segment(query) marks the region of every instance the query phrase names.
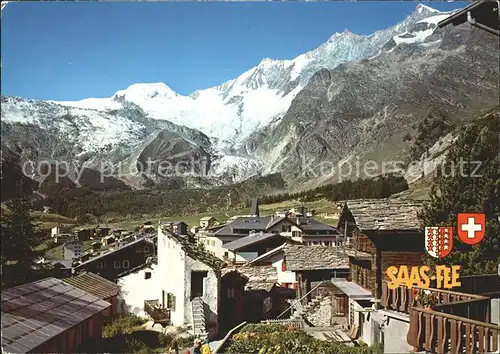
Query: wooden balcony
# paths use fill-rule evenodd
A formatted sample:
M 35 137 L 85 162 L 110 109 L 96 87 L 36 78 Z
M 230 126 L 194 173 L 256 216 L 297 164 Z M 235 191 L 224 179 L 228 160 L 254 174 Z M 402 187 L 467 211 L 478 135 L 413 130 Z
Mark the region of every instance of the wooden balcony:
M 154 324 L 158 323 L 165 327 L 170 324 L 170 310 L 162 307 L 158 300 L 144 300 L 144 310 L 153 320 Z
M 381 305 L 385 309 L 409 314 L 410 326 L 407 336 L 407 342 L 417 351 L 424 351 L 441 354 L 448 353 L 459 354 L 471 354 L 496 352 L 499 348 L 500 326 L 490 323 L 490 297 L 486 296 L 436 289 L 427 289 L 438 295 L 439 303 L 430 309 L 424 309 L 414 297 L 413 292 L 405 286 L 401 286 L 395 289 L 389 289 L 386 283 L 383 283 Z
M 382 295 L 380 304 L 384 309 L 402 312 L 409 314 L 412 307 L 421 307 L 417 300 L 415 298 L 411 289 L 403 285 L 395 289 L 389 289 L 386 282 L 382 282 Z M 458 302 L 470 300 L 489 299 L 489 298 L 482 296 L 464 293 L 430 288 L 429 291 L 437 294 L 440 306 L 447 304 L 455 304 Z M 417 289 L 421 288 L 415 287 Z
M 408 332 L 407 339 L 408 344 L 414 347 L 414 351 L 425 351 L 439 354 L 450 353 L 456 354 L 461 353 L 469 354 L 488 353 L 498 352 L 499 346 L 499 340 L 500 326 L 493 324 L 452 315 L 434 310 L 428 310 L 421 308 L 412 308 L 410 312 L 410 328 Z

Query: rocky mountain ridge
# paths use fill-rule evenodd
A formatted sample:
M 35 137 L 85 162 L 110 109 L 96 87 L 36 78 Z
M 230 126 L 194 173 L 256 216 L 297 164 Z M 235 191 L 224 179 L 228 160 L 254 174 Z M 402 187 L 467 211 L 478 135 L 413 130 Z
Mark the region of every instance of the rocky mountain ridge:
M 321 166 L 372 160 L 380 164 L 386 160 L 403 159 L 410 143 L 402 140 L 403 135 L 412 133 L 416 124 L 430 114 L 455 115 L 458 121 L 491 108 L 498 95 L 498 83 L 491 78 L 498 77 L 498 42 L 484 34 L 466 27 L 439 30 L 435 24 L 449 15 L 419 4 L 413 13 L 399 24 L 368 36 L 357 35 L 347 31 L 335 34 L 323 45 L 292 60 L 265 59 L 258 65 L 236 78 L 216 87 L 198 91 L 189 96 L 178 95 L 165 84 L 135 84 L 109 98 L 94 98 L 73 102 L 40 101 L 2 96 L 2 149 L 18 155 L 22 164 L 33 167 L 43 161 L 65 161 L 71 177 L 74 181 L 82 167 L 106 171 L 136 189 L 181 177 L 186 187 L 205 187 L 241 181 L 258 174 L 281 173 L 292 187 L 311 186 L 332 181 L 333 174 L 319 175 L 312 170 Z M 43 177 L 34 168 L 26 169 L 35 180 Z M 364 176 L 356 173 L 343 173 L 347 178 Z M 411 161 L 405 161 L 399 169 L 405 171 Z

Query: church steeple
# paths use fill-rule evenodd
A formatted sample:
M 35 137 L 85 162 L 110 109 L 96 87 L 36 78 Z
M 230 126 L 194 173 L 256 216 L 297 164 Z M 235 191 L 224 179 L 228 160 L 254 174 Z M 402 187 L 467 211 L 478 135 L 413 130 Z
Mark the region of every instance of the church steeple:
M 258 198 L 254 198 L 253 200 L 252 198 L 251 210 L 250 214 L 253 216 L 260 216 L 259 209 L 259 207 Z

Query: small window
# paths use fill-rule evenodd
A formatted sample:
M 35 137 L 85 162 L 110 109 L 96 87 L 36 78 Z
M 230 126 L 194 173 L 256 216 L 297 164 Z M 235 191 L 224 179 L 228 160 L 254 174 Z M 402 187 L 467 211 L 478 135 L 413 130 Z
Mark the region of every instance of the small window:
M 229 256 L 228 253 L 229 252 L 224 252 L 224 257 L 228 258 L 227 257 Z
M 106 268 L 106 263 L 103 261 L 99 261 L 97 264 L 97 268 L 102 269 L 102 268 Z
M 151 272 L 145 272 L 145 279 L 150 279 L 151 277 Z
M 128 269 L 130 267 L 130 263 L 129 260 L 123 260 L 122 265 L 122 266 L 124 269 Z
M 119 269 L 120 268 L 120 264 L 121 264 L 120 260 L 115 260 L 114 263 L 114 267 L 115 269 Z
M 235 289 L 233 288 L 228 288 L 227 291 L 227 297 L 230 298 L 234 298 L 235 296 Z
M 175 312 L 176 304 L 176 298 L 174 294 L 168 293 L 167 294 L 167 308 Z

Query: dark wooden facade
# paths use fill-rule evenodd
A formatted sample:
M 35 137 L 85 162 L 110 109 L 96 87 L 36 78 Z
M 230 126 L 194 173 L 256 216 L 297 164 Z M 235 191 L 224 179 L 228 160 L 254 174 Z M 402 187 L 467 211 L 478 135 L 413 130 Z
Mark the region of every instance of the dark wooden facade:
M 140 240 L 140 241 L 129 244 L 106 254 L 96 257 L 85 262 L 75 268 L 76 272 L 86 271 L 94 273 L 110 280 L 116 280 L 118 275 L 128 270 L 139 266 L 145 263 L 148 257 L 154 256 L 154 248 L 151 242 L 144 240 Z
M 69 329 L 52 338 L 46 342 L 32 350 L 33 353 L 75 353 L 80 352 L 81 345 L 102 338 L 103 320 L 104 317 L 102 311 L 81 322 Z
M 228 331 L 244 321 L 245 313 L 244 309 L 245 301 L 245 291 L 244 289 L 248 279 L 235 272 L 230 272 L 222 277 L 221 282 L 221 290 L 219 304 L 219 334 L 226 334 Z
M 318 293 L 312 290 L 317 286 L 321 288 L 323 283 L 331 283 L 331 279 L 336 278 L 342 278 L 346 279 L 349 275 L 349 270 L 345 269 L 329 269 L 327 270 L 313 270 L 295 271 L 298 284 L 297 291 L 297 298 L 301 299 L 301 303 L 305 304 L 311 301 Z
M 424 236 L 422 232 L 418 231 L 401 231 L 395 230 L 373 231 L 362 231 L 357 228 L 353 231 L 353 247 L 357 252 L 350 252 L 350 280 L 356 283 L 366 289 L 371 291 L 375 297 L 380 298 L 382 294 L 382 282 L 388 279 L 386 272 L 388 267 L 393 266 L 419 266 L 423 265 L 424 247 Z
M 296 294 L 294 289 L 284 288 L 278 286 L 274 286 L 268 291 L 262 289 L 260 290 L 245 291 L 245 301 L 244 305 L 245 313 L 245 321 L 252 323 L 258 323 L 263 320 L 274 319 L 287 309 L 290 305 L 287 300 L 292 298 L 296 298 Z

